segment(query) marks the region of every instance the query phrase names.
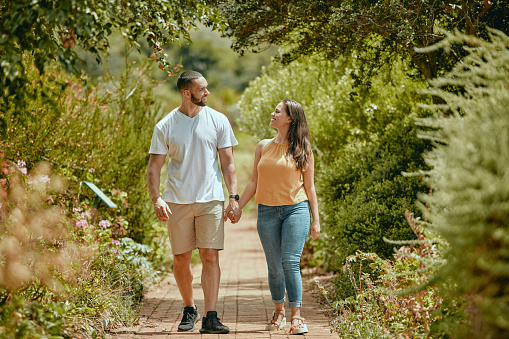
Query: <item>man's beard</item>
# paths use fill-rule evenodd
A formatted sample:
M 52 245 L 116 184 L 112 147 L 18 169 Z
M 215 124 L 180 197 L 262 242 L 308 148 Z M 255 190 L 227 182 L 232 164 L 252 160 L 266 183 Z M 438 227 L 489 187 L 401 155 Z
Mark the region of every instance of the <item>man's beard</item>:
M 196 98 L 192 93 L 191 96 L 191 102 L 198 106 L 206 106 L 206 102 L 202 101 L 206 98 L 206 96 L 202 97 L 202 99 L 200 100 Z

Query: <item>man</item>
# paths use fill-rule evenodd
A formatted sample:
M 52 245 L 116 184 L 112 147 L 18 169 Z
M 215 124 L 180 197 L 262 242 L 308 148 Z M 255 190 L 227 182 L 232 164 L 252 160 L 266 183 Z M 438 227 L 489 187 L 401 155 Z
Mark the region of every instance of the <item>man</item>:
M 186 71 L 178 77 L 177 86 L 182 98 L 182 104 L 155 125 L 151 144 L 147 178 L 149 191 L 157 218 L 161 221 L 167 222 L 168 231 L 174 259 L 174 275 L 185 306 L 182 320 L 177 331 L 193 331 L 200 317 L 193 298 L 191 260 L 192 249 L 198 248 L 203 267 L 201 280 L 204 296 L 205 316 L 202 321 L 201 333 L 229 333 L 229 328 L 221 323 L 217 317 L 216 307 L 220 281 L 219 250 L 223 250 L 224 236 L 224 192 L 217 157 L 218 153 L 225 183 L 230 195 L 228 210 L 233 210 L 232 222 L 237 222 L 242 214 L 238 205 L 237 179 L 232 147 L 238 144 L 228 119 L 222 114 L 206 106 L 209 93 L 207 81 L 200 73 L 193 71 Z M 166 155 L 169 155 L 168 173 L 162 198 L 159 191 L 161 169 L 165 162 Z

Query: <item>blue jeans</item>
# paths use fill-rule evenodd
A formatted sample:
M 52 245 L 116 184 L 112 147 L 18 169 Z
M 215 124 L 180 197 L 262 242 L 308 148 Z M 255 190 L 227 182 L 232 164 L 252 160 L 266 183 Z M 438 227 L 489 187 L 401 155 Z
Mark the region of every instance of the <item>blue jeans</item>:
M 274 304 L 280 304 L 284 302 L 285 298 L 285 288 L 287 292 L 290 307 L 301 307 L 302 301 L 302 282 L 300 270 L 300 260 L 303 249 L 310 227 L 310 218 L 309 205 L 308 200 L 295 205 L 269 206 L 258 204 L 258 210 L 257 229 L 265 254 L 268 270 L 268 277 L 269 287 Z

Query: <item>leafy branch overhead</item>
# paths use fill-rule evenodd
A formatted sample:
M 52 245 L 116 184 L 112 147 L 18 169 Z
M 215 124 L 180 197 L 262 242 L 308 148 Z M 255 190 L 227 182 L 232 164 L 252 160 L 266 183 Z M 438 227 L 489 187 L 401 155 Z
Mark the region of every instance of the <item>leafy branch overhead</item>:
M 381 0 L 364 0 L 360 1 L 346 0 L 319 1 L 313 0 L 274 0 L 268 1 L 216 0 L 228 23 L 226 35 L 234 39 L 233 48 L 241 53 L 252 50 L 257 50 L 268 43 L 284 47 L 283 62 L 289 62 L 303 55 L 319 53 L 331 61 L 342 55 L 354 53 L 363 61 L 359 75 L 369 75 L 375 73 L 380 67 L 393 61 L 399 54 L 410 58 L 426 79 L 434 78 L 458 59 L 454 54 L 446 55 L 436 50 L 426 54 L 416 53 L 415 48 L 429 47 L 444 37 L 436 31 L 437 27 L 449 30 L 457 29 L 467 34 L 485 37 L 487 26 L 509 33 L 509 0 L 464 0 L 442 1 L 412 0 L 395 1 Z
M 170 71 L 171 63 L 160 46 L 180 44 L 182 40 L 189 40 L 189 28 L 194 27 L 198 20 L 219 29 L 222 23 L 217 11 L 205 6 L 202 0 L 181 1 L 173 0 L 148 1 L 144 0 L 83 0 L 61 1 L 54 0 L 40 1 L 24 0 L 14 1 L 0 0 L 0 81 L 3 89 L 0 94 L 0 98 L 6 99 L 11 96 L 15 99 L 21 100 L 26 93 L 23 89 L 26 82 L 22 60 L 24 53 L 32 53 L 38 69 L 43 73 L 46 62 L 56 60 L 67 70 L 74 72 L 78 58 L 75 46 L 79 46 L 96 55 L 97 61 L 100 62 L 101 53 L 108 53 L 109 46 L 108 36 L 115 30 L 120 31 L 129 43 L 133 46 L 139 47 L 138 42 L 139 38 L 145 38 L 150 46 L 153 47 L 164 70 Z

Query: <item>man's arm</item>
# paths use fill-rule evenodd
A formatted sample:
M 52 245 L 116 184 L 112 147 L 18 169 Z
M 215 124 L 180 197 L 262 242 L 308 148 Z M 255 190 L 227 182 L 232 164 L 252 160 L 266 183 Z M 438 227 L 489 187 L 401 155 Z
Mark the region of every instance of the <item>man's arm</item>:
M 149 191 L 150 196 L 154 206 L 154 211 L 158 219 L 159 220 L 164 222 L 168 221 L 168 217 L 171 211 L 165 201 L 161 198 L 159 189 L 160 185 L 161 168 L 165 164 L 166 154 L 150 154 L 149 162 L 147 170 L 147 183 Z
M 233 147 L 226 147 L 218 150 L 220 160 L 221 164 L 221 169 L 226 186 L 230 195 L 238 194 L 238 189 L 236 169 L 234 161 L 233 151 Z M 233 210 L 234 214 L 232 221 L 233 224 L 239 221 L 241 216 L 242 211 L 239 207 L 238 201 L 233 198 L 229 199 L 229 204 L 228 209 Z

